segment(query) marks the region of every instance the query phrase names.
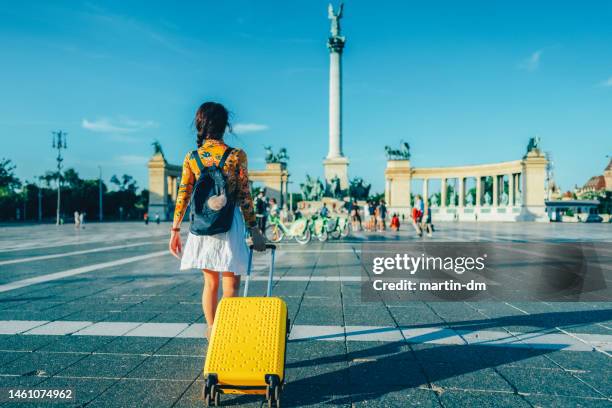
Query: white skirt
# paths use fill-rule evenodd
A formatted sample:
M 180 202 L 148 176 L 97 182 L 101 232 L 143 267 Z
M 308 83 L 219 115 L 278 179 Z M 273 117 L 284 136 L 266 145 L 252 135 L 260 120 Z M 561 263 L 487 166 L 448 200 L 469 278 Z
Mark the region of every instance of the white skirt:
M 226 232 L 208 236 L 199 236 L 195 235 L 190 232 L 183 250 L 180 269 L 182 270 L 191 269 L 206 269 L 219 272 L 232 272 L 237 275 L 246 274 L 248 265 L 248 257 L 249 251 L 246 241 L 246 228 L 240 208 L 236 207 L 234 213 L 231 229 Z

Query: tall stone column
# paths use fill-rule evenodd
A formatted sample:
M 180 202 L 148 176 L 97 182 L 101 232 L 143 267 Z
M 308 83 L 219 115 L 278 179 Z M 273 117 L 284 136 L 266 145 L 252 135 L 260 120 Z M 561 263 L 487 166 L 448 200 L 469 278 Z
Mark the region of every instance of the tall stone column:
M 342 149 L 342 54 L 346 39 L 340 32 L 340 20 L 342 17 L 343 6 L 341 6 L 336 14 L 330 4 L 328 11 L 329 17 L 331 21 L 331 31 L 327 46 L 330 52 L 329 93 L 329 147 L 328 154 L 324 162 L 325 179 L 329 182 L 334 178 L 338 177 L 340 181 L 340 185 L 342 189 L 348 188 L 348 168 L 349 160 L 344 155 Z
M 476 183 L 476 191 L 475 204 L 476 208 L 481 206 L 482 199 L 481 201 L 482 195 L 482 180 L 481 176 L 477 176 L 475 177 Z
M 422 197 L 424 205 L 425 208 L 429 207 L 428 192 L 428 181 L 430 181 L 426 178 L 425 178 L 421 181 L 423 182 L 422 189 Z
M 512 173 L 508 175 L 508 204 L 511 208 L 514 204 L 514 188 L 515 190 L 514 183 L 514 174 Z
M 492 178 L 493 183 L 492 188 L 492 204 L 493 208 L 498 206 L 499 199 L 498 201 L 499 193 L 499 176 L 497 175 L 493 175 Z
M 446 207 L 447 197 L 447 178 L 442 176 L 441 181 L 441 193 L 440 195 L 441 199 L 440 205 L 441 209 Z
M 462 175 L 462 177 L 459 177 L 459 190 L 458 205 L 459 209 L 464 207 L 465 199 L 465 179 Z

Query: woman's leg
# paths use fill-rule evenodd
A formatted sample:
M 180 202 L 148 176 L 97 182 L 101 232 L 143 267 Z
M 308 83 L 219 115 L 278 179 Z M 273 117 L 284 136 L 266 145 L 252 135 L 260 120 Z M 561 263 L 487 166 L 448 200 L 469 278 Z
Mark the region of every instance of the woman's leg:
M 204 277 L 204 285 L 202 295 L 202 305 L 204 314 L 207 324 L 207 330 L 206 337 L 209 338 L 213 326 L 216 309 L 218 301 L 219 272 L 203 269 Z
M 239 289 L 240 285 L 240 275 L 236 275 L 232 272 L 223 272 L 222 277 L 222 281 L 223 297 L 234 297 L 238 296 Z

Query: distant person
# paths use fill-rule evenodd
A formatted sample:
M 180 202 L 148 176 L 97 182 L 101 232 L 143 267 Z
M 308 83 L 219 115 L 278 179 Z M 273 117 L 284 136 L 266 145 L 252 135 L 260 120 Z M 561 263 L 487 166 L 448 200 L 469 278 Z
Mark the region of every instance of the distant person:
M 143 216 L 144 221 L 145 225 L 148 225 L 149 223 L 149 217 L 148 212 L 145 212 Z
M 400 227 L 400 221 L 399 217 L 397 213 L 394 213 L 391 219 L 390 228 L 394 231 L 399 231 Z
M 412 209 L 412 223 L 415 230 L 418 236 L 422 236 L 421 224 L 423 213 L 423 204 L 421 196 L 417 195 L 415 198 L 414 205 Z
M 320 216 L 324 218 L 328 218 L 329 216 L 329 210 L 326 203 L 323 203 L 323 207 L 320 209 L 319 214 Z
M 169 246 L 170 253 L 181 259 L 180 270 L 200 269 L 204 276 L 204 286 L 202 296 L 202 304 L 207 326 L 206 337 L 210 338 L 218 302 L 218 288 L 222 287 L 224 297 L 237 297 L 240 284 L 240 276 L 246 274 L 249 260 L 249 249 L 246 243 L 246 230 L 250 231 L 254 249 L 258 251 L 265 251 L 265 238 L 257 226 L 253 200 L 250 192 L 246 154 L 243 150 L 230 147 L 224 142 L 223 137 L 230 125 L 228 121 L 229 113 L 223 105 L 213 102 L 206 102 L 197 109 L 194 121 L 197 132 L 197 149 L 187 152 L 183 162 L 182 173 L 174 215 Z M 208 199 L 218 210 L 226 210 L 227 197 L 233 198 L 230 219 L 223 220 L 230 223 L 229 230 L 210 235 L 197 235 L 190 232 L 184 247 L 181 242 L 180 227 L 198 179 L 205 169 L 218 165 L 226 179 L 227 195 L 216 195 Z M 204 203 L 191 203 L 193 207 Z
M 268 200 L 265 194 L 265 189 L 261 189 L 258 193 L 255 199 L 255 214 L 257 222 L 258 228 L 259 226 L 260 231 L 265 232 L 268 214 Z
M 383 230 L 384 232 L 386 228 L 387 208 L 384 201 L 385 200 L 380 200 L 380 202 L 377 209 L 377 216 L 378 230 L 382 232 Z
M 355 200 L 351 202 L 350 213 L 352 227 L 353 231 L 358 231 L 362 230 L 361 216 L 360 215 L 359 206 L 356 200 Z
M 85 220 L 85 217 L 86 213 L 85 212 L 81 212 L 79 215 L 79 222 L 80 228 L 84 229 L 85 228 L 84 224 Z
M 155 221 L 158 226 L 160 223 L 160 217 L 159 213 L 156 213 L 155 216 Z
M 433 227 L 432 222 L 431 207 L 430 209 L 429 205 L 425 211 L 425 213 L 424 220 L 425 218 L 424 225 L 424 229 L 426 232 L 428 237 L 432 237 L 433 235 Z
M 368 202 L 367 208 L 368 210 L 368 218 L 366 224 L 366 229 L 370 231 L 375 231 L 376 213 L 377 208 L 373 199 Z
M 75 229 L 80 229 L 80 225 L 81 221 L 80 215 L 78 211 L 74 211 L 74 219 Z
M 275 198 L 270 198 L 269 203 L 269 214 L 274 217 L 279 217 L 280 215 L 280 211 L 279 207 Z

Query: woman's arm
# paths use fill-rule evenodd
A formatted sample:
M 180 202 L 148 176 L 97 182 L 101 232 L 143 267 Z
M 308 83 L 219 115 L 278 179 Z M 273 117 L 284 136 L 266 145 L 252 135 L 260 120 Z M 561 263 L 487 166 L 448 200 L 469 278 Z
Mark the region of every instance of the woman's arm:
M 195 176 L 191 169 L 189 162 L 190 158 L 190 153 L 188 153 L 185 158 L 183 163 L 182 174 L 177 197 L 173 221 L 173 229 L 179 229 L 184 216 L 191 197 L 195 179 Z
M 182 250 L 182 245 L 179 232 L 181 223 L 184 216 L 191 197 L 191 193 L 193 189 L 194 181 L 195 177 L 189 165 L 190 153 L 188 153 L 184 160 L 181 179 L 178 192 L 173 221 L 173 225 L 171 231 L 171 235 L 169 245 L 169 250 L 175 257 L 180 258 Z

